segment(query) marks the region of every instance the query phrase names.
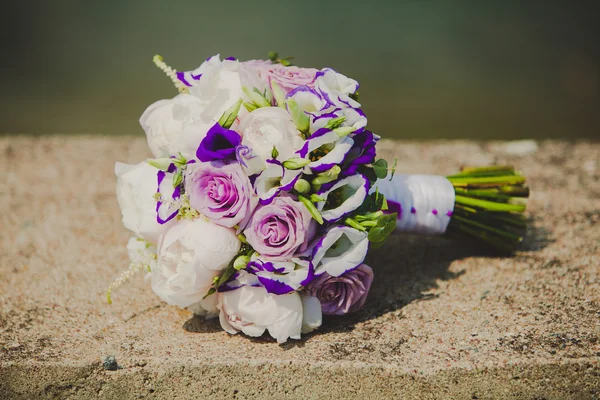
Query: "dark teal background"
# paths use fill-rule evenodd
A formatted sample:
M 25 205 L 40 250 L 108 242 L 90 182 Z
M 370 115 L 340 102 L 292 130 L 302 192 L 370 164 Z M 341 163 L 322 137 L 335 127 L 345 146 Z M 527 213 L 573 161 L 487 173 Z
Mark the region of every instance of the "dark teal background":
M 286 55 L 295 55 L 298 66 L 331 67 L 361 82 L 361 99 L 373 130 L 383 136 L 399 138 L 568 138 L 600 136 L 600 36 L 598 2 L 567 0 L 484 0 L 262 1 L 239 0 L 221 1 L 56 1 L 11 2 L 2 6 L 2 77 L 0 131 L 4 133 L 69 133 L 142 134 L 137 121 L 147 104 L 176 94 L 169 81 L 151 62 L 153 54 L 160 53 L 171 66 L 180 70 L 193 69 L 211 54 L 233 55 L 241 59 L 262 58 L 272 49 Z

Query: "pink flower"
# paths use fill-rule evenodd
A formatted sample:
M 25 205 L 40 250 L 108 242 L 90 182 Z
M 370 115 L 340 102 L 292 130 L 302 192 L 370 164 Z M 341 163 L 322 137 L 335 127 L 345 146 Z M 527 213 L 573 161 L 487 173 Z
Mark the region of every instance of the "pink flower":
M 297 251 L 304 251 L 311 237 L 312 216 L 303 204 L 288 197 L 276 197 L 270 204 L 257 207 L 244 232 L 248 242 L 259 254 L 267 259 L 282 261 L 290 260 Z
M 275 81 L 284 91 L 289 92 L 299 86 L 306 86 L 313 88 L 318 70 L 313 68 L 302 68 L 295 66 L 284 66 L 280 64 L 274 64 L 270 61 L 256 60 L 253 60 L 242 63 L 249 69 L 256 71 L 262 80 L 270 85 Z
M 185 184 L 191 206 L 209 219 L 213 223 L 230 228 L 238 225 L 243 229 L 258 202 L 258 198 L 255 194 L 251 184 L 238 163 L 229 164 L 219 161 L 205 163 L 197 163 L 189 165 L 188 176 Z

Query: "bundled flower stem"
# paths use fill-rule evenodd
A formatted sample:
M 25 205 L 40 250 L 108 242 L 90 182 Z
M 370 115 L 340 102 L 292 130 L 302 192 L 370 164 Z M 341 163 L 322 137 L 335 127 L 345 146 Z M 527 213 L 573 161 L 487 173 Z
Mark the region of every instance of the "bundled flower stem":
M 446 234 L 450 237 L 469 237 L 475 239 L 502 251 L 511 252 L 517 249 L 522 241 L 526 231 L 526 219 L 523 214 L 526 209 L 526 201 L 529 196 L 529 189 L 526 185 L 526 179 L 511 166 L 491 166 L 487 167 L 473 167 L 463 168 L 460 173 L 446 177 L 454 186 L 455 194 L 455 206 Z

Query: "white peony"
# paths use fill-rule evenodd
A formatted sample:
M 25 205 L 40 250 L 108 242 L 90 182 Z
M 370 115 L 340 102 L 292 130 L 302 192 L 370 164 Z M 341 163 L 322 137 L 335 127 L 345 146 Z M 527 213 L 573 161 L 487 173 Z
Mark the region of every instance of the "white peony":
M 284 161 L 292 157 L 296 151 L 302 147 L 304 141 L 301 137 L 299 132 L 293 122 L 289 113 L 283 109 L 278 107 L 263 107 L 257 109 L 242 119 L 240 124 L 236 129 L 242 136 L 242 144 L 253 150 L 253 154 L 259 157 L 263 162 L 263 170 L 265 161 L 272 158 L 271 156 L 274 146 L 279 154 L 277 160 Z
M 180 152 L 187 154 L 194 154 L 199 142 L 196 144 L 196 148 L 187 148 L 181 141 L 185 125 L 193 122 L 201 117 L 201 113 L 204 107 L 200 101 L 196 97 L 185 94 L 180 94 L 172 99 L 162 100 L 155 102 L 146 109 L 140 118 L 140 123 L 146 134 L 149 147 L 155 157 L 160 158 L 168 157 L 172 155 L 176 156 Z M 204 136 L 199 138 L 200 141 Z
M 270 294 L 262 287 L 243 286 L 237 289 L 218 294 L 218 308 L 220 312 L 219 317 L 222 328 L 230 334 L 235 334 L 241 331 L 248 336 L 259 337 L 267 330 L 272 337 L 276 339 L 278 343 L 285 343 L 288 338 L 300 339 L 303 323 L 303 307 L 301 297 L 297 292 L 281 295 Z
M 239 251 L 241 244 L 233 229 L 223 227 L 199 218 L 193 221 L 187 220 L 180 221 L 162 235 L 158 244 L 158 258 L 156 268 L 152 270 L 151 278 L 153 291 L 166 303 L 184 308 L 199 302 L 194 308 L 194 312 L 199 313 L 198 307 L 204 308 L 207 312 L 212 313 L 216 312 L 216 302 L 213 295 L 203 299 L 212 285 L 214 277 L 218 276 L 227 266 Z
M 117 177 L 117 190 L 116 188 L 117 199 L 121 210 L 123 223 L 125 227 L 133 232 L 138 236 L 143 238 L 152 243 L 158 242 L 159 235 L 169 228 L 176 221 L 173 220 L 161 225 L 157 221 L 155 193 L 156 195 L 158 185 L 157 174 L 159 170 L 151 166 L 145 161 L 135 165 L 131 165 L 117 162 L 115 165 L 115 173 Z M 166 197 L 173 193 L 164 193 Z
M 301 298 L 303 307 L 303 315 L 302 330 L 301 330 L 303 334 L 309 333 L 317 329 L 321 326 L 322 322 L 322 309 L 321 304 L 318 298 L 302 293 L 300 294 Z
M 149 146 L 155 157 L 175 156 L 180 152 L 185 156 L 189 158 L 194 156 L 201 141 L 206 135 L 207 131 L 220 119 L 224 112 L 241 98 L 248 100 L 242 88 L 246 87 L 251 90 L 255 87 L 260 90 L 264 89 L 265 84 L 261 81 L 256 72 L 246 68 L 237 61 L 233 60 L 220 60 L 218 55 L 210 58 L 195 70 L 178 74 L 179 79 L 188 87 L 189 94 L 181 94 L 172 99 L 159 101 L 153 104 L 145 111 L 140 119 L 140 124 L 146 133 Z M 238 117 L 230 129 L 234 129 L 238 124 L 239 119 L 248 114 L 245 108 L 241 106 Z

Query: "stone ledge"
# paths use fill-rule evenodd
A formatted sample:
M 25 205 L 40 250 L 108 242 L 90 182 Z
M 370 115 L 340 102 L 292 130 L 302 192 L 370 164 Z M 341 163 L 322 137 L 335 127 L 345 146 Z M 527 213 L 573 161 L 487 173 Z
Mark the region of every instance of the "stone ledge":
M 417 372 L 402 372 L 395 368 L 385 368 L 380 366 L 326 363 L 315 365 L 291 363 L 240 363 L 205 365 L 145 365 L 112 372 L 104 371 L 99 363 L 79 367 L 54 364 L 11 364 L 0 367 L 0 396 L 4 399 L 58 398 L 65 399 L 96 398 L 112 399 L 135 398 L 169 399 L 178 398 L 242 399 L 247 398 L 274 399 L 305 399 L 330 398 L 334 392 L 337 398 L 376 399 L 398 398 L 407 399 L 488 399 L 492 398 L 505 399 L 579 399 L 594 398 L 600 387 L 600 368 L 587 360 L 577 360 L 563 364 L 525 365 L 477 370 L 449 369 L 430 375 L 424 375 Z
M 129 236 L 121 224 L 114 192 L 114 161 L 137 162 L 149 156 L 142 138 L 81 137 L 0 137 L 0 227 L 0 398 L 167 398 L 211 395 L 215 398 L 325 398 L 333 392 L 348 398 L 598 398 L 600 394 L 600 242 L 600 170 L 600 145 L 594 142 L 486 143 L 447 141 L 421 143 L 384 141 L 381 149 L 387 157 L 399 157 L 399 172 L 451 174 L 464 164 L 514 163 L 527 175 L 532 189 L 529 211 L 531 226 L 523 250 L 510 258 L 494 257 L 473 246 L 436 238 L 393 236 L 387 245 L 369 257 L 377 277 L 365 308 L 357 315 L 328 319 L 317 334 L 279 346 L 268 338 L 251 339 L 221 331 L 216 321 L 203 321 L 181 310 L 160 303 L 141 276 L 114 296 L 115 304 L 108 306 L 103 299 L 106 287 L 128 263 L 124 246 Z M 104 372 L 100 360 L 113 354 L 123 369 Z

